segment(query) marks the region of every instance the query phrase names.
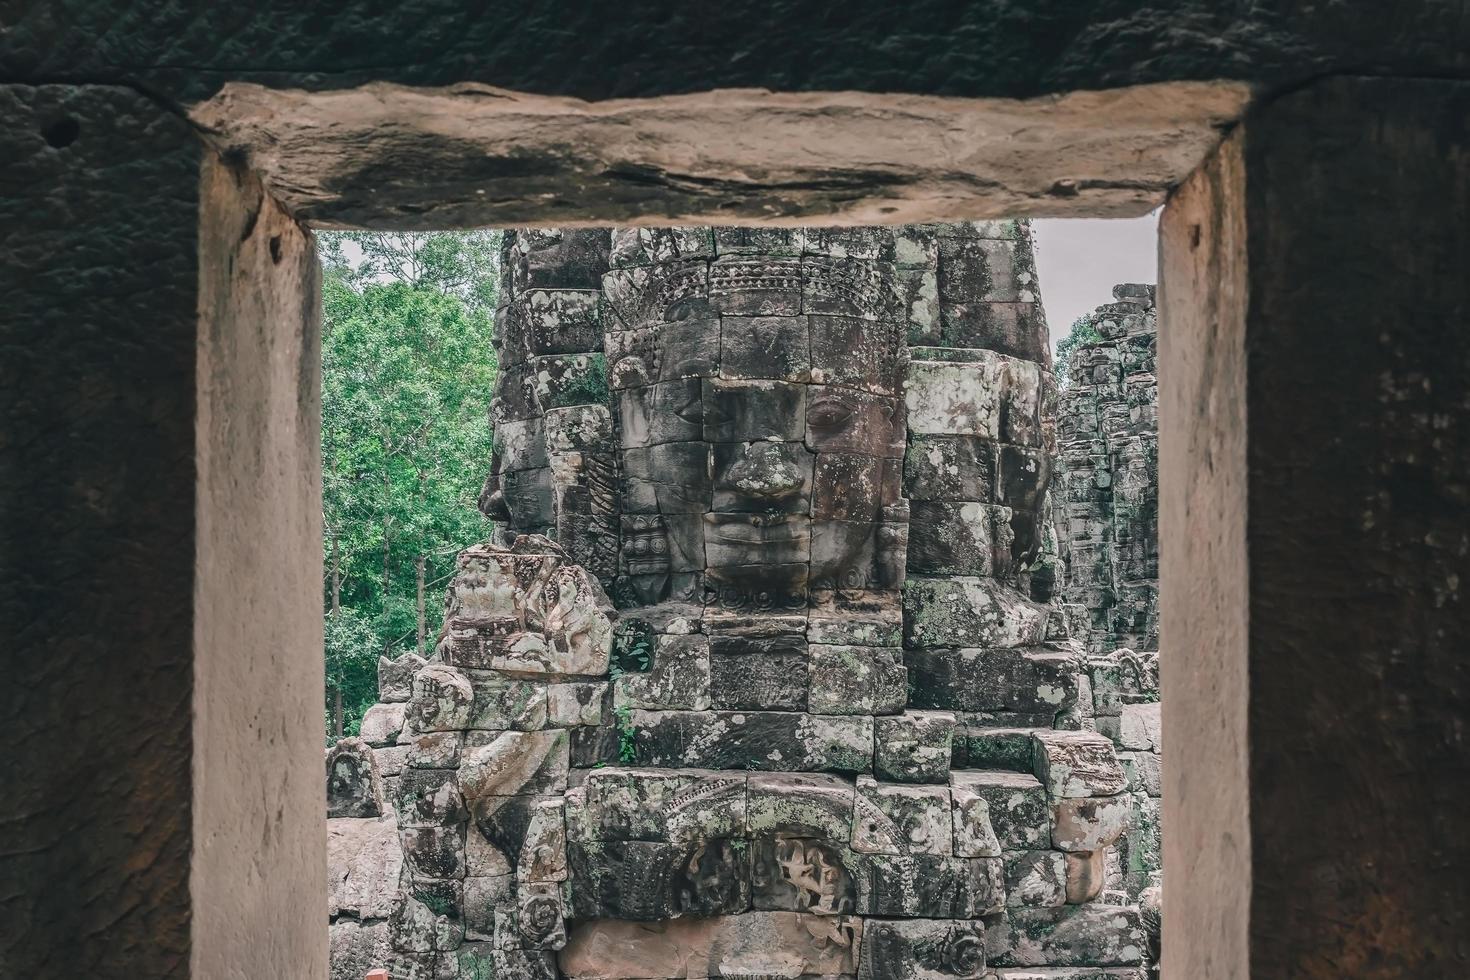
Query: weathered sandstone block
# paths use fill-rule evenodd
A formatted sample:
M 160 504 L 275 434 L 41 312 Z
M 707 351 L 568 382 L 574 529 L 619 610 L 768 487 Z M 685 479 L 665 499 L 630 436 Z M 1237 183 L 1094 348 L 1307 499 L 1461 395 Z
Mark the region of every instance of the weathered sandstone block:
M 922 919 L 870 919 L 865 924 L 858 975 L 861 980 L 883 980 L 890 977 L 911 980 L 979 980 L 985 972 L 984 928 L 980 923 Z
M 1072 852 L 1088 852 L 1098 850 L 1115 842 L 1128 828 L 1132 811 L 1132 798 L 1126 794 L 1110 797 L 1057 799 L 1052 803 L 1052 845 L 1060 850 Z
M 904 854 L 919 853 L 948 855 L 953 852 L 953 826 L 950 791 L 947 786 L 920 786 L 880 783 L 868 776 L 858 776 L 857 781 L 851 835 L 851 846 L 856 852 L 875 854 Z
M 384 815 L 384 793 L 382 781 L 373 749 L 361 738 L 344 738 L 326 751 L 326 764 L 327 818 L 348 817 L 378 817 Z
M 874 719 L 875 754 L 874 759 L 875 773 L 881 778 L 897 782 L 922 783 L 946 783 L 949 777 L 955 719 L 952 713 L 940 711 L 906 711 L 901 714 Z
M 360 736 L 362 740 L 375 747 L 391 745 L 396 741 L 404 725 L 407 705 L 400 703 L 381 703 L 370 706 L 364 714 L 360 728 Z
M 1138 909 L 1094 904 L 1042 909 L 1008 909 L 1006 915 L 987 922 L 986 945 L 989 961 L 998 966 L 1047 966 L 1062 967 L 1085 966 L 1136 966 L 1144 961 L 1146 939 Z
M 1007 907 L 1056 907 L 1067 903 L 1068 882 L 1066 856 L 1061 852 L 1053 850 L 1009 851 L 1005 856 Z
M 1101 850 L 1089 852 L 1069 852 L 1065 854 L 1066 870 L 1066 901 L 1070 904 L 1080 904 L 1091 901 L 1099 895 L 1105 885 L 1105 853 Z
M 380 656 L 378 662 L 379 702 L 406 702 L 412 697 L 412 684 L 414 676 L 427 662 L 415 652 L 409 651 L 392 660 L 385 656 Z
M 1007 648 L 1039 645 L 1043 641 L 1047 608 L 1022 598 L 1003 584 L 993 579 L 971 577 L 911 578 L 906 584 L 904 595 L 904 642 L 907 647 L 948 647 L 959 646 Z
M 866 716 L 818 716 L 795 712 L 739 711 L 634 711 L 629 720 L 638 763 L 646 765 L 744 770 L 864 772 L 871 770 L 873 754 L 873 719 Z
M 786 912 L 754 912 L 739 916 L 654 923 L 597 920 L 575 928 L 559 958 L 560 969 L 569 980 L 623 980 L 630 977 L 687 980 L 736 976 L 825 976 L 852 975 L 858 964 L 863 920 L 849 916 L 830 918 Z
M 1126 776 L 1119 762 L 1111 740 L 1094 732 L 1037 731 L 1034 736 L 1034 753 L 1035 773 L 1051 796 L 1064 798 L 1114 796 L 1126 787 Z
M 1044 787 L 1031 775 L 1003 771 L 954 771 L 952 775 L 953 788 L 977 795 L 986 801 L 992 826 L 1003 848 L 1007 850 L 1035 850 L 1051 847 L 1050 806 Z
M 327 862 L 329 873 L 329 916 L 349 915 L 361 920 L 386 919 L 392 911 L 397 897 L 403 858 L 396 821 L 390 816 L 385 818 L 334 818 L 327 821 Z

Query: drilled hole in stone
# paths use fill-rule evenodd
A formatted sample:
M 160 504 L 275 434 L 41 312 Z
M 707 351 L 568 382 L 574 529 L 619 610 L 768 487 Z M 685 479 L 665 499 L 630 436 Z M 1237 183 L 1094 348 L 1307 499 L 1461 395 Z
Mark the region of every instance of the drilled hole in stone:
M 58 149 L 64 148 L 76 141 L 80 134 L 80 124 L 75 118 L 67 117 L 51 123 L 43 131 L 43 136 L 50 147 Z

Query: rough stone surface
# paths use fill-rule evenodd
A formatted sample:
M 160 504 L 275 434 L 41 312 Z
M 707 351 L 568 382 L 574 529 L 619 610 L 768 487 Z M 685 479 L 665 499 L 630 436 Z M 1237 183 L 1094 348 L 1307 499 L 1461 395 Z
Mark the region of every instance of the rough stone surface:
M 1045 637 L 1046 609 L 997 584 L 993 578 L 957 577 L 911 579 L 905 591 L 905 643 L 910 645 L 943 647 L 953 645 L 960 638 L 967 640 L 969 645 L 1002 648 L 1038 645 Z
M 392 953 L 387 922 L 361 923 L 349 918 L 328 925 L 329 958 L 331 965 L 329 980 L 360 980 L 369 975 L 369 971 L 390 961 Z
M 1111 741 L 1095 732 L 1043 732 L 1034 734 L 1034 762 L 1036 774 L 1052 797 L 1084 797 L 1111 796 L 1125 789 L 1126 778 Z
M 1070 852 L 1093 852 L 1114 843 L 1128 827 L 1132 811 L 1131 800 L 1125 793 L 1112 797 L 1090 798 L 1070 798 L 1055 800 L 1052 805 L 1052 845 L 1060 850 Z
M 1070 885 L 1068 855 L 1055 850 L 1012 851 L 1005 855 L 1007 902 L 1008 907 L 1058 907 L 1068 902 Z
M 381 84 L 329 93 L 234 82 L 190 112 L 223 148 L 247 155 L 297 213 L 316 221 L 386 227 L 512 225 L 533 222 L 614 222 L 646 219 L 651 204 L 691 221 L 751 221 L 776 215 L 840 214 L 844 223 L 947 220 L 957 197 L 989 216 L 1072 214 L 1125 216 L 1147 213 L 1218 140 L 1218 128 L 1237 119 L 1248 97 L 1247 87 L 1214 81 L 1071 93 L 1032 102 L 843 92 L 801 94 L 751 90 L 681 95 L 650 101 L 613 100 L 586 102 L 526 94 L 519 78 L 511 91 L 472 83 L 434 90 Z M 956 297 L 957 312 L 999 321 L 978 338 L 972 331 L 948 331 L 946 345 L 1011 349 L 1007 340 L 1025 339 L 1039 356 L 1039 322 L 1012 326 L 1001 297 L 1014 301 L 1016 293 L 976 291 Z M 799 288 L 777 303 L 770 289 L 720 302 L 724 313 L 748 316 L 799 312 Z M 353 181 L 363 171 L 400 172 L 417 178 L 378 186 Z M 821 292 L 808 292 L 812 313 L 845 315 L 847 306 L 820 303 Z M 682 147 L 700 146 L 697 180 Z M 1001 168 L 1012 176 L 1004 184 L 984 176 Z M 1095 120 L 1106 116 L 1111 129 L 1100 139 Z M 737 257 L 765 249 L 741 244 Z M 827 180 L 841 171 L 840 189 Z
M 263 968 L 326 973 L 319 919 L 265 897 L 284 890 L 310 905 L 323 899 L 322 772 L 315 750 L 320 743 L 320 558 L 300 545 L 317 537 L 315 263 L 310 238 L 246 171 L 227 168 L 200 146 L 170 108 L 125 86 L 14 84 L 33 73 L 22 69 L 0 93 L 3 225 L 10 233 L 3 285 L 15 297 L 0 333 L 4 418 L 4 596 L 14 656 L 43 667 L 5 705 L 24 749 L 6 762 L 7 881 L 34 883 L 7 897 L 0 949 L 8 968 L 35 975 L 98 974 L 124 968 L 159 977 L 222 969 L 262 933 L 278 937 Z M 47 380 L 46 368 L 65 365 L 66 381 Z M 43 929 L 63 922 L 66 932 L 44 942 Z M 19 52 L 7 37 L 5 63 Z
M 231 77 L 325 90 L 381 80 L 428 86 L 470 81 L 588 99 L 646 97 L 727 87 L 795 91 L 915 92 L 941 95 L 1023 97 L 1175 79 L 1243 79 L 1273 89 L 1371 62 L 1391 74 L 1460 76 L 1468 69 L 1457 21 L 1439 5 L 1416 1 L 1396 16 L 1371 8 L 1349 23 L 1296 7 L 1230 12 L 1188 0 L 1172 1 L 1146 10 L 1043 5 L 1024 17 L 989 2 L 958 10 L 938 3 L 918 3 L 909 22 L 878 25 L 868 18 L 836 22 L 800 7 L 779 7 L 780 19 L 759 20 L 746 6 L 706 11 L 636 11 L 610 25 L 597 4 L 568 4 L 554 16 L 537 10 L 490 25 L 452 5 L 431 3 L 389 12 L 361 3 L 346 4 L 330 26 L 288 16 L 293 7 L 269 7 L 237 18 L 229 35 L 209 30 L 211 19 L 198 12 L 162 21 L 124 7 L 88 7 L 65 21 L 54 4 L 28 7 L 17 17 L 2 52 L 11 76 L 23 79 L 63 75 L 121 82 L 133 77 L 180 103 L 197 100 Z M 1190 28 L 1158 34 L 1161 21 Z M 815 44 L 828 57 L 802 60 Z M 762 58 L 735 58 L 735 54 L 759 49 Z M 1056 31 L 1036 31 L 1041 22 L 1057 26 Z
M 918 783 L 943 783 L 948 782 L 955 720 L 952 713 L 938 711 L 907 711 L 899 715 L 875 719 L 876 752 L 873 769 L 880 778 L 899 782 Z
M 665 766 L 798 771 L 864 772 L 872 768 L 873 719 L 865 716 L 818 716 L 792 712 L 719 712 L 634 712 L 630 718 L 635 757 L 641 764 Z
M 949 855 L 954 850 L 950 792 L 947 787 L 935 787 L 880 783 L 867 776 L 858 776 L 854 806 L 852 848 L 862 853 L 887 854 L 919 853 Z
M 398 895 L 399 880 L 404 860 L 396 820 L 388 818 L 334 818 L 327 821 L 327 862 L 329 870 L 329 915 L 335 918 L 349 916 L 360 921 L 388 919 Z
M 372 706 L 365 712 L 360 728 L 360 738 L 370 746 L 379 747 L 390 745 L 396 742 L 404 726 L 407 709 L 404 703 L 380 703 Z
M 201 149 L 177 117 L 127 88 L 7 85 L 0 92 L 1 213 L 12 243 L 0 277 L 15 300 L 0 329 L 0 398 L 8 431 L 0 482 L 4 500 L 3 605 L 18 631 L 9 655 L 44 667 L 5 702 L 22 741 L 48 749 L 10 754 L 3 768 L 12 843 L 0 861 L 5 881 L 26 882 L 5 903 L 10 928 L 0 929 L 0 955 L 10 969 L 36 975 L 83 975 L 109 969 L 120 948 L 133 950 L 130 967 L 159 976 L 183 976 L 190 946 L 191 736 L 196 476 L 192 463 L 195 437 Z M 142 172 L 175 190 L 155 201 L 137 195 L 134 176 Z M 66 119 L 77 125 L 77 138 L 62 150 L 47 143 L 47 130 Z M 82 793 L 57 783 L 57 773 L 109 774 Z M 66 364 L 71 382 L 58 386 L 45 378 L 47 364 Z M 57 941 L 37 941 L 42 922 L 69 924 Z M 87 881 L 85 896 L 53 883 Z M 116 249 L 130 250 L 138 261 L 116 263 Z M 79 595 L 90 610 L 84 620 L 74 615 Z M 68 268 L 86 276 L 87 289 L 78 286 Z M 313 783 L 321 778 L 312 752 Z M 89 395 L 76 397 L 80 378 Z
M 318 896 L 324 857 L 320 824 L 323 772 L 307 745 L 321 745 L 321 555 L 300 545 L 321 534 L 318 356 L 320 270 L 310 234 L 237 165 L 207 158 L 198 178 L 206 204 L 188 232 L 174 228 L 171 238 L 199 232 L 198 333 L 194 346 L 195 434 L 184 455 L 196 472 L 193 609 L 192 805 L 190 964 L 198 975 L 224 975 L 248 958 L 268 972 L 324 972 L 325 949 L 312 919 L 279 895 Z M 164 695 L 155 691 L 142 703 L 156 705 Z M 274 937 L 268 951 L 260 948 L 261 935 Z M 182 609 L 190 600 L 160 600 Z M 135 781 L 131 793 L 149 792 Z M 133 457 L 128 467 L 147 465 Z
M 426 662 L 423 657 L 411 651 L 392 659 L 381 655 L 378 662 L 379 702 L 406 702 L 412 697 L 412 684 L 414 676 Z
M 1442 543 L 1463 533 L 1462 507 L 1443 491 L 1464 484 L 1464 414 L 1436 407 L 1462 403 L 1464 358 L 1457 332 L 1432 311 L 1465 308 L 1466 278 L 1440 274 L 1464 255 L 1465 83 L 1343 78 L 1311 87 L 1275 103 L 1257 127 L 1228 143 L 1182 190 L 1164 225 L 1161 447 L 1163 577 L 1186 603 L 1167 602 L 1161 629 L 1171 649 L 1189 650 L 1191 671 L 1164 670 L 1167 745 L 1165 865 L 1211 894 L 1170 895 L 1164 969 L 1187 976 L 1209 958 L 1248 948 L 1253 967 L 1286 975 L 1350 970 L 1386 975 L 1456 971 L 1464 928 L 1438 897 L 1462 889 L 1465 848 L 1424 848 L 1464 805 L 1442 774 L 1463 769 L 1463 753 L 1442 734 L 1464 715 L 1463 601 L 1433 584 L 1465 580 L 1465 555 Z M 1375 241 L 1412 243 L 1413 267 L 1396 275 L 1342 237 L 1348 227 L 1373 228 Z M 1351 332 L 1330 360 L 1309 360 L 1343 317 L 1374 321 L 1376 329 Z M 1309 161 L 1341 150 L 1352 165 L 1316 176 Z M 1205 425 L 1193 410 L 1206 400 L 1239 426 Z M 1413 312 L 1383 298 L 1390 279 L 1414 295 Z M 1186 300 L 1194 289 L 1222 299 L 1207 312 Z M 1205 457 L 1216 461 L 1211 473 L 1190 467 Z M 1340 648 L 1359 652 L 1345 661 L 1329 655 Z
M 1065 852 L 1066 900 L 1068 904 L 1081 904 L 1092 900 L 1098 896 L 1105 883 L 1105 853 L 1101 850 L 1089 852 Z
M 1078 667 L 1072 650 L 1042 647 L 1029 648 L 973 649 L 940 647 L 907 650 L 905 656 L 914 704 L 924 707 L 1044 719 L 1048 727 L 1055 718 L 1078 701 Z
M 4 580 L 21 593 L 22 622 L 48 624 L 43 649 L 22 632 L 20 656 L 83 668 L 32 679 L 14 713 L 22 738 L 52 747 L 22 762 L 22 777 L 5 780 L 28 839 L 13 842 L 5 880 L 55 881 L 79 866 L 93 888 L 83 939 L 8 958 L 24 974 L 102 973 L 111 963 L 152 975 L 221 974 L 251 953 L 256 967 L 322 975 L 309 914 L 257 894 L 310 894 L 299 886 L 318 868 L 301 808 L 321 805 L 313 683 L 318 570 L 302 559 L 316 532 L 310 517 L 311 359 L 273 342 L 311 318 L 305 238 L 279 210 L 234 207 L 227 221 L 194 205 L 197 148 L 168 115 L 240 77 L 282 86 L 347 86 L 384 78 L 405 83 L 519 83 L 532 91 L 600 96 L 694 91 L 722 83 L 781 89 L 1028 95 L 1180 77 L 1247 77 L 1276 105 L 1259 105 L 1225 150 L 1175 195 L 1164 227 L 1181 438 L 1165 438 L 1186 465 L 1167 467 L 1181 601 L 1165 634 L 1177 638 L 1197 669 L 1171 674 L 1171 789 L 1195 786 L 1211 819 L 1227 825 L 1215 839 L 1186 822 L 1176 864 L 1215 908 L 1174 919 L 1203 955 L 1223 969 L 1292 972 L 1441 973 L 1464 929 L 1440 904 L 1462 875 L 1454 856 L 1420 844 L 1446 838 L 1439 804 L 1455 741 L 1435 734 L 1462 714 L 1453 653 L 1463 648 L 1454 602 L 1415 585 L 1464 578 L 1455 556 L 1456 501 L 1433 496 L 1456 479 L 1414 480 L 1425 460 L 1453 461 L 1454 414 L 1436 411 L 1463 374 L 1451 330 L 1462 307 L 1464 20 L 1453 4 L 1414 3 L 1325 17 L 1316 6 L 1123 10 L 919 7 L 897 24 L 867 15 L 784 30 L 743 8 L 628 17 L 604 32 L 600 7 L 456 21 L 415 5 L 364 12 L 354 7 L 301 30 L 300 14 L 266 7 L 223 21 L 215 13 L 32 4 L 15 16 L 0 47 L 7 79 L 116 81 L 149 93 L 148 100 L 78 85 L 63 113 L 17 110 L 5 224 L 19 230 L 12 316 L 35 362 L 13 358 L 21 395 L 19 464 L 5 470 L 55 482 L 56 493 L 17 493 L 3 509 L 26 548 L 6 547 L 27 572 Z M 99 791 L 80 802 L 36 790 L 29 762 L 46 774 L 78 770 L 78 761 L 128 775 L 126 800 Z M 340 185 L 381 189 L 372 207 L 385 221 L 423 212 L 384 168 L 352 172 Z M 1404 759 L 1421 760 L 1423 785 L 1400 795 L 1415 802 L 1408 813 L 1373 791 L 1382 772 L 1405 778 Z M 88 692 L 67 739 L 49 738 L 62 699 L 37 696 L 60 684 Z M 545 951 L 484 953 L 500 976 L 546 972 Z M 23 896 L 14 923 L 67 922 L 54 913 L 72 894 Z M 105 635 L 57 633 L 82 594 Z M 1252 781 L 1297 791 L 1242 807 L 1230 787 Z M 1387 263 L 1361 240 L 1413 242 L 1411 264 Z M 255 437 L 266 429 L 294 441 L 293 457 L 261 453 Z M 225 197 L 258 187 L 234 154 Z M 250 362 L 266 346 L 281 375 L 260 386 Z M 731 198 L 771 200 L 761 174 L 731 190 Z M 185 861 L 199 883 L 228 882 L 234 900 L 185 886 Z M 129 392 L 100 406 L 93 395 L 115 377 L 129 378 Z M 1296 84 L 1367 66 L 1384 78 Z M 264 424 L 256 408 L 281 392 L 288 409 Z M 257 742 L 260 766 L 218 765 Z M 1246 746 L 1294 746 L 1284 758 L 1253 759 Z M 1379 401 L 1385 375 L 1413 378 Z M 31 364 L 63 366 L 67 385 Z M 1407 868 L 1401 883 L 1381 879 L 1383 868 Z M 62 830 L 87 854 L 46 838 Z M 1261 935 L 1231 928 L 1250 913 Z M 108 877 L 126 869 L 124 901 Z M 1371 321 L 1379 330 L 1343 330 L 1340 324 Z M 248 459 L 255 474 L 220 470 Z
M 942 978 L 964 978 L 978 980 L 983 976 L 985 967 L 984 931 L 980 923 L 916 919 L 869 919 L 865 927 L 858 976 L 864 980 L 878 980 L 889 977 L 908 977 L 917 980 L 938 980 Z
M 952 777 L 954 788 L 965 790 L 985 800 L 991 823 L 1002 846 L 1008 850 L 1028 850 L 1050 847 L 1050 817 L 1045 789 L 1032 776 L 1014 773 L 993 771 L 956 771 Z
M 596 920 L 575 928 L 558 960 L 563 975 L 571 980 L 620 980 L 633 977 L 699 979 L 716 977 L 753 976 L 852 975 L 857 967 L 864 921 L 851 916 L 821 917 L 790 912 L 753 912 L 745 915 L 654 923 Z
M 987 951 L 993 964 L 1000 966 L 1133 966 L 1143 964 L 1146 952 L 1146 938 L 1138 909 L 1092 903 L 1088 905 L 1040 909 L 1013 909 L 987 923 Z

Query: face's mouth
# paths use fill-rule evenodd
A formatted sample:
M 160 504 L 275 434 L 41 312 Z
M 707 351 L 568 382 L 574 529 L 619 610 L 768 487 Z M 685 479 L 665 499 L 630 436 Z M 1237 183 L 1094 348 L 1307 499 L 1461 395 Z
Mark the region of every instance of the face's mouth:
M 800 543 L 810 536 L 808 516 L 769 512 L 764 513 L 705 513 L 704 520 L 711 537 L 736 544 L 761 546 Z

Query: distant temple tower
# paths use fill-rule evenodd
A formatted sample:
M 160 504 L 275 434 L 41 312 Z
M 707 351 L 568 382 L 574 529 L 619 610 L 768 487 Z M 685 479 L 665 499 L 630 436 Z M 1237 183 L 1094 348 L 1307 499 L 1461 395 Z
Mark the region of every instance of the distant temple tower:
M 1057 419 L 1060 464 L 1054 502 L 1062 562 L 1062 598 L 1086 610 L 1085 640 L 1090 651 L 1105 652 L 1120 648 L 1158 650 L 1158 592 L 1157 381 L 1154 373 L 1157 324 L 1154 285 L 1122 284 L 1114 287 L 1114 302 L 1099 306 L 1089 319 L 1101 338 L 1078 346 L 1070 352 L 1069 384 L 1062 393 Z

